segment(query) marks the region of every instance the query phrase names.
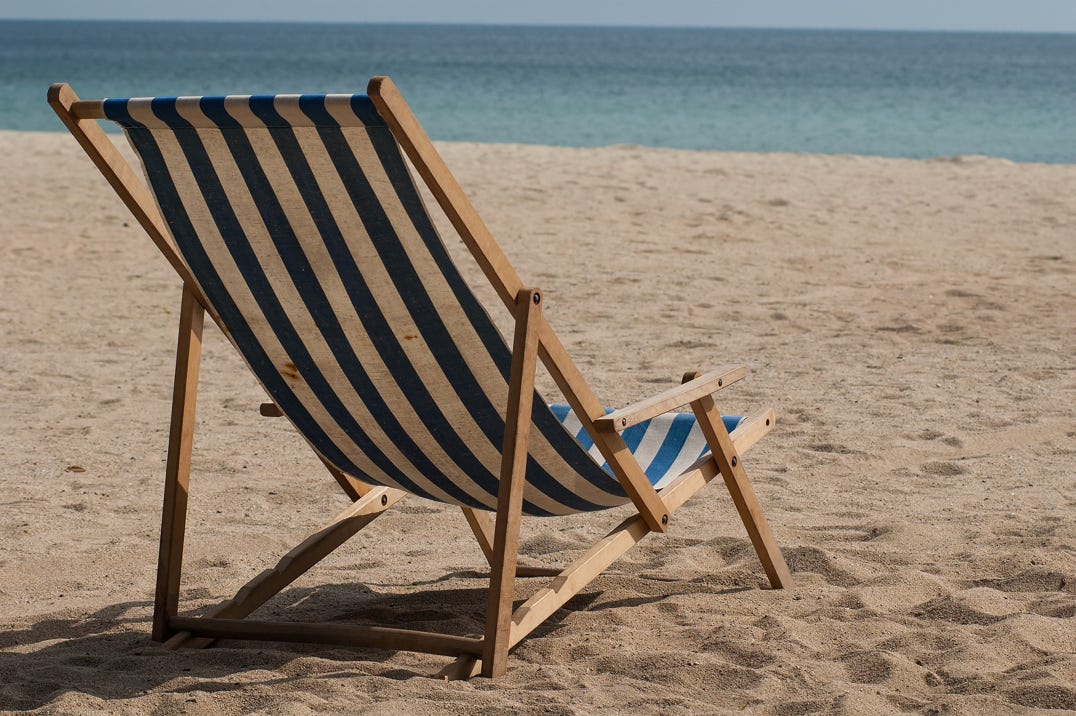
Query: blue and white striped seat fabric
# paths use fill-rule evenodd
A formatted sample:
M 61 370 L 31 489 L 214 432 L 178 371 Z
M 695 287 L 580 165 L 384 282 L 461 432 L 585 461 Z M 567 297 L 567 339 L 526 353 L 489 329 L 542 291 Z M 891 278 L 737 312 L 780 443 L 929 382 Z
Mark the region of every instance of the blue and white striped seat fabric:
M 280 95 L 105 100 L 105 115 L 122 126 L 142 162 L 149 183 L 179 251 L 234 344 L 270 396 L 310 444 L 329 463 L 360 480 L 459 505 L 495 510 L 511 360 L 510 349 L 457 271 L 428 216 L 394 137 L 365 95 Z M 552 515 L 604 509 L 628 502 L 620 485 L 588 451 L 592 444 L 565 410 L 555 414 L 536 394 L 524 495 L 525 514 Z M 706 452 L 691 415 L 653 421 L 636 439 L 626 431 L 652 482 L 660 484 Z
M 641 466 L 652 484 L 659 489 L 684 472 L 709 452 L 709 446 L 694 416 L 686 413 L 672 413 L 659 416 L 626 429 L 621 434 L 627 446 Z M 598 448 L 577 417 L 568 405 L 555 404 L 548 407 L 562 424 L 603 468 L 612 474 Z M 723 421 L 730 434 L 744 419 L 740 416 L 724 416 Z

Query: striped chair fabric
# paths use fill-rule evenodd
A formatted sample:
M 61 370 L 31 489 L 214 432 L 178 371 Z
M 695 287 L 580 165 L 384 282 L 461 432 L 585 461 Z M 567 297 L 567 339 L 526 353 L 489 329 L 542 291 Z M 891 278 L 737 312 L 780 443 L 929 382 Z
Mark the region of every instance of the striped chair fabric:
M 402 489 L 423 497 L 469 507 L 496 509 L 511 351 L 453 264 L 424 207 L 394 137 L 366 95 L 279 95 L 105 100 L 105 115 L 124 129 L 141 162 L 178 249 L 232 341 L 272 399 L 320 455 L 343 472 L 365 482 Z M 614 507 L 629 500 L 576 418 L 566 406 L 549 406 L 536 394 L 524 494 L 525 514 L 556 515 Z M 629 429 L 623 435 L 653 483 L 660 487 L 708 452 L 705 441 L 691 414 L 673 414 Z M 730 431 L 738 420 L 725 418 Z

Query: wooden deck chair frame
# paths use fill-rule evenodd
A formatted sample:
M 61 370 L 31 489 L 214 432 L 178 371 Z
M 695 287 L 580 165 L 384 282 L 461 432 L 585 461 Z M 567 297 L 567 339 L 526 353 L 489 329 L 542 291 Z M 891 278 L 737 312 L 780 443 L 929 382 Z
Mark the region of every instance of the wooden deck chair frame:
M 686 373 L 681 385 L 607 415 L 542 313 L 542 293 L 524 285 L 390 79 L 375 76 L 366 90 L 385 122 L 515 320 L 509 390 L 496 517 L 468 508 L 462 509 L 491 567 L 485 634 L 478 638 L 393 628 L 247 620 L 247 616 L 397 502 L 405 492 L 365 484 L 326 465 L 353 503 L 231 598 L 197 619 L 177 615 L 204 315 L 209 306 L 176 249 L 144 181 L 134 171 L 95 120 L 105 118 L 101 100 L 80 100 L 68 84 L 55 84 L 49 89 L 48 102 L 181 278 L 183 284 L 152 636 L 169 648 L 204 646 L 219 638 L 312 642 L 449 655 L 457 658 L 437 675 L 447 678 L 494 677 L 505 673 L 508 652 L 648 533 L 666 531 L 671 514 L 720 473 L 773 588 L 789 587 L 792 578 L 745 472 L 740 456 L 772 428 L 776 417 L 771 409 L 759 411 L 729 434 L 720 416 L 712 394 L 747 376 L 746 367 L 728 367 L 702 374 Z M 563 570 L 517 565 L 522 498 L 536 365 L 541 360 L 638 510 Z M 618 432 L 689 404 L 713 452 L 657 492 Z M 516 609 L 512 609 L 516 576 L 554 576 L 553 580 Z M 279 415 L 275 404 L 263 404 L 262 415 Z

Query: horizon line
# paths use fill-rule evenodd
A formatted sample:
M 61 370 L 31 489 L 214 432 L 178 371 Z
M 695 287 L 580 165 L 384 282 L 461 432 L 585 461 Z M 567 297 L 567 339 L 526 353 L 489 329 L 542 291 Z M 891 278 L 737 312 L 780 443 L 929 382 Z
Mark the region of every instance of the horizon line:
M 878 27 L 804 26 L 714 25 L 653 24 L 635 23 L 545 22 L 514 22 L 382 20 L 374 21 L 346 20 L 250 19 L 159 18 L 80 17 L 72 18 L 23 17 L 0 17 L 0 22 L 51 22 L 55 23 L 78 22 L 225 24 L 333 25 L 460 27 L 565 28 L 614 29 L 712 30 L 835 32 L 970 34 L 1074 35 L 1076 30 L 987 29 L 955 28 Z

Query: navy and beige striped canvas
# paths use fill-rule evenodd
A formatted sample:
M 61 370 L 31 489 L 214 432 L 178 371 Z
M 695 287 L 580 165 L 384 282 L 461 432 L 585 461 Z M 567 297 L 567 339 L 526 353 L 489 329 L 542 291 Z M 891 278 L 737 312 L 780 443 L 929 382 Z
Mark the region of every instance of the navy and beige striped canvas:
M 360 480 L 459 505 L 495 510 L 511 356 L 508 346 L 451 261 L 428 216 L 394 137 L 365 95 L 282 95 L 105 100 L 105 116 L 121 125 L 141 159 L 151 187 L 180 252 L 233 342 L 271 397 L 323 459 Z M 549 406 L 536 395 L 523 509 L 534 516 L 605 509 L 628 501 L 570 410 Z M 693 418 L 684 414 L 659 418 L 623 434 L 653 483 L 661 485 L 704 455 L 707 447 Z

